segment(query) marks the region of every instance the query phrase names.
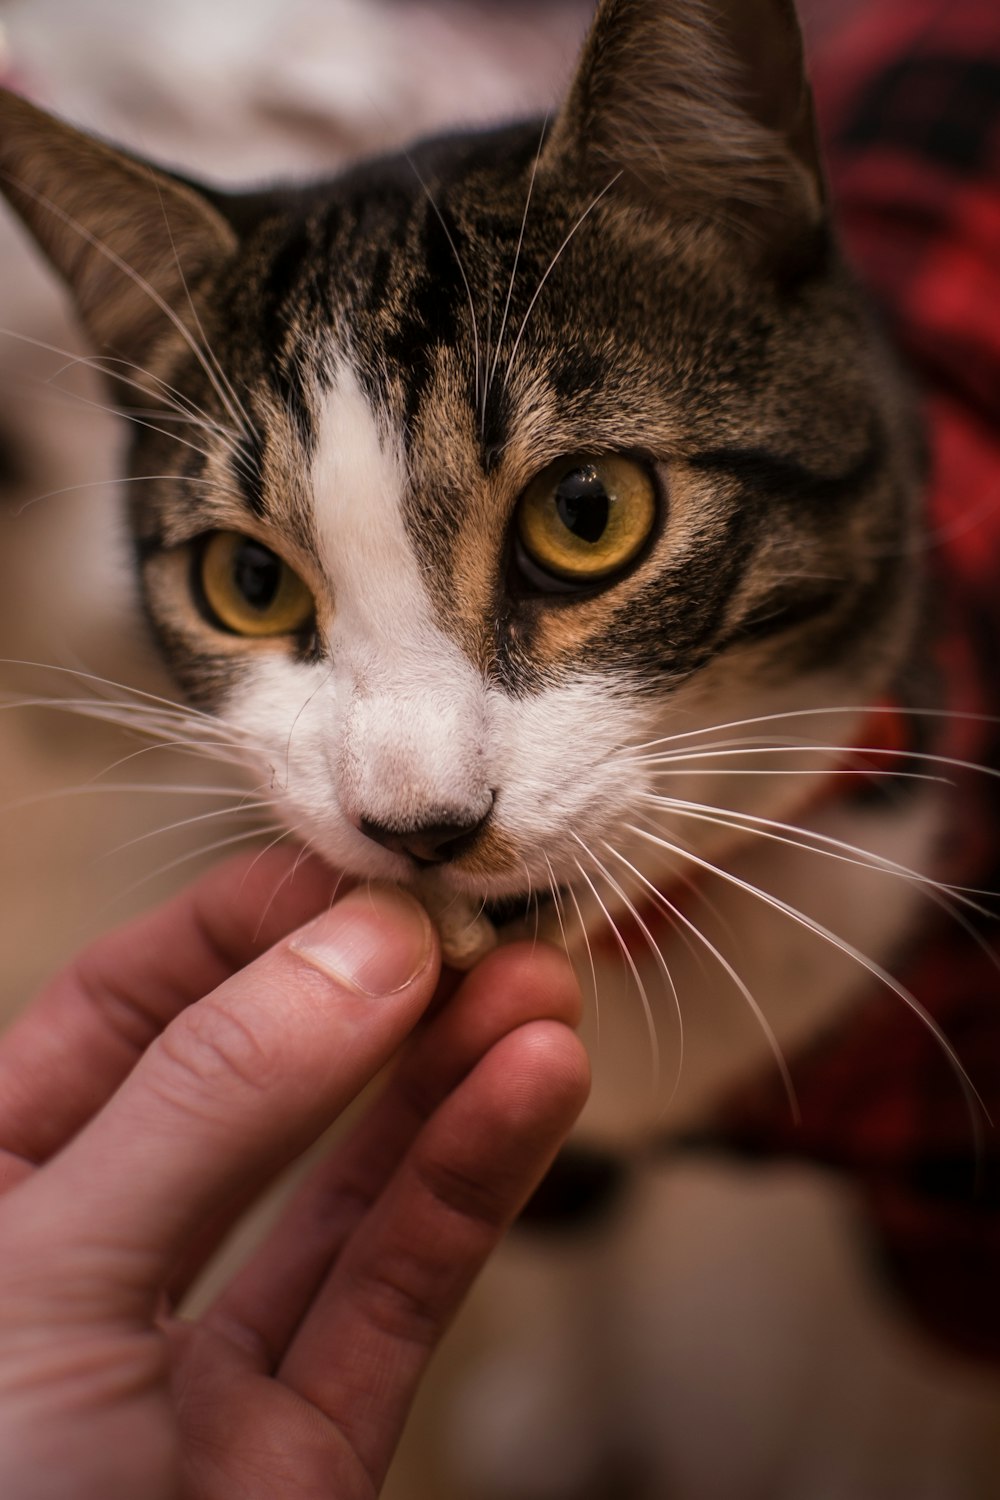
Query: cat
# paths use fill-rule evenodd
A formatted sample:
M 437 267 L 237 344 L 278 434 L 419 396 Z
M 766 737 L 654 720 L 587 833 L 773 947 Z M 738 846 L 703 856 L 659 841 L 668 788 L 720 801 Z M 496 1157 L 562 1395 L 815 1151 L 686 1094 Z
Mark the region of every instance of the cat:
M 856 795 L 898 769 L 892 752 L 860 774 L 853 748 L 876 744 L 889 701 L 909 712 L 937 699 L 922 647 L 926 611 L 919 548 L 925 463 L 910 390 L 840 252 L 826 191 L 795 11 L 786 0 L 601 0 L 563 107 L 549 119 L 430 140 L 319 182 L 232 193 L 200 184 L 76 131 L 9 93 L 0 102 L 0 166 L 4 191 L 66 283 L 112 390 L 137 415 L 127 456 L 128 518 L 147 628 L 189 706 L 172 714 L 179 732 L 231 756 L 279 823 L 341 870 L 416 886 L 444 924 L 450 957 L 468 962 L 495 938 L 539 931 L 578 947 L 605 1017 L 646 1028 L 655 1055 L 662 1004 L 674 1062 L 665 1084 L 636 1085 L 633 1058 L 612 1063 L 586 1131 L 625 1144 L 654 1117 L 691 1131 L 723 1092 L 768 1056 L 787 1079 L 784 1056 L 842 1012 L 874 976 L 907 998 L 885 969 L 935 882 L 944 795 L 929 783 L 896 798 Z

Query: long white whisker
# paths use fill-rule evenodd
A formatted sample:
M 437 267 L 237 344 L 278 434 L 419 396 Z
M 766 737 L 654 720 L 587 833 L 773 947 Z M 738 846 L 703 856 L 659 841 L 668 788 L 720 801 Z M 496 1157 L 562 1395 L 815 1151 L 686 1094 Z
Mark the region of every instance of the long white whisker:
M 8 327 L 0 327 L 0 336 L 65 358 L 66 364 L 46 379 L 34 383 L 52 387 L 53 381 L 68 369 L 79 366 L 89 369 L 99 376 L 148 394 L 148 387 L 143 381 L 124 375 L 122 371 L 129 368 L 154 383 L 163 393 L 166 404 L 181 416 L 208 428 L 218 435 L 231 439 L 236 435 L 228 428 L 216 422 L 187 399 L 183 393 L 133 361 L 113 356 L 90 356 L 70 350 Z M 79 402 L 82 398 L 79 393 L 56 387 L 61 398 L 66 401 Z M 92 405 L 116 415 L 116 409 L 96 402 L 87 402 Z
M 940 882 L 929 876 L 869 851 L 809 829 L 738 813 L 732 816 L 744 818 L 753 826 L 739 825 L 738 830 L 782 843 L 799 850 L 839 860 L 905 880 L 914 886 L 963 930 L 984 953 L 994 967 L 1000 972 L 1000 957 L 959 908 L 963 906 L 980 916 L 991 918 L 995 913 L 969 897 L 969 889 Z M 667 810 L 718 826 L 738 828 L 730 820 L 730 810 L 724 810 L 726 816 L 714 816 L 719 810 L 665 799 Z M 788 835 L 801 834 L 816 842 L 768 831 L 774 828 L 786 830 Z M 658 806 L 661 799 L 652 799 Z
M 34 343 L 50 352 L 63 355 L 66 362 L 45 379 L 44 384 L 57 383 L 65 373 L 78 367 L 87 368 L 106 378 L 113 378 L 118 384 L 132 387 L 147 396 L 149 392 L 148 382 L 155 386 L 169 408 L 180 418 L 191 421 L 232 442 L 239 439 L 242 430 L 232 428 L 212 417 L 192 400 L 188 394 L 145 367 L 119 356 L 97 356 L 79 351 L 68 351 L 7 329 L 0 330 L 11 337 Z M 143 377 L 142 381 L 122 374 L 124 369 L 130 369 Z
M 190 784 L 182 782 L 165 783 L 159 782 L 108 782 L 92 779 L 82 784 L 53 788 L 19 797 L 0 806 L 0 812 L 7 814 L 53 801 L 97 794 L 127 795 L 137 793 L 160 795 L 186 795 L 218 798 L 224 796 L 239 797 L 245 795 L 247 788 Z
M 255 942 L 259 937 L 260 933 L 278 895 L 285 885 L 293 882 L 303 860 L 313 847 L 311 842 L 307 840 L 302 845 L 290 870 L 288 870 L 276 884 L 259 918 L 255 932 Z M 339 889 L 343 876 L 339 875 L 335 885 L 331 905 Z
M 547 113 L 543 122 L 538 145 L 531 171 L 523 214 L 504 307 L 492 365 L 489 371 L 486 386 L 487 397 L 494 381 L 503 339 L 506 329 L 513 292 L 522 249 L 530 205 L 545 137 L 548 127 L 550 115 Z M 486 402 L 484 397 L 484 412 Z
M 229 765 L 237 763 L 241 747 L 224 740 L 205 740 L 157 739 L 153 743 L 145 745 L 114 761 L 100 774 L 108 774 L 133 761 L 160 751 L 168 750 L 198 758 L 221 761 Z
M 577 869 L 588 886 L 612 933 L 635 983 L 646 1021 L 651 1048 L 652 1070 L 652 1088 L 654 1095 L 658 1094 L 660 1082 L 660 1055 L 658 1038 L 649 998 L 635 961 L 610 912 L 587 873 L 578 860 L 574 860 Z M 607 873 L 601 863 L 574 833 L 574 838 L 594 865 L 595 869 L 607 878 Z
M 115 900 L 120 901 L 152 882 L 196 859 L 261 837 L 263 831 L 259 826 L 225 838 L 213 843 L 190 850 L 145 875 L 116 895 Z M 290 836 L 287 829 L 280 838 Z
M 480 350 L 478 329 L 472 292 L 459 252 L 439 207 L 413 159 L 408 153 L 404 153 L 444 233 L 452 252 L 464 286 L 469 308 L 474 347 L 474 390 L 480 392 Z
M 75 404 L 91 410 L 102 411 L 129 421 L 132 425 L 144 428 L 164 437 L 210 461 L 214 457 L 208 449 L 182 436 L 177 432 L 162 426 L 147 417 L 128 415 L 124 408 L 110 406 L 106 403 L 88 398 L 78 393 L 72 393 L 71 399 Z
M 618 172 L 600 193 L 598 193 L 574 224 L 558 248 L 542 276 L 529 304 L 521 323 L 505 368 L 504 389 L 508 385 L 515 357 L 532 312 L 547 281 L 566 248 L 589 216 L 622 176 L 624 172 Z
M 1 176 L 27 197 L 50 212 L 131 280 L 165 316 L 181 337 L 203 370 L 220 401 L 238 430 L 245 431 L 240 414 L 231 403 L 222 384 L 216 376 L 208 359 L 189 329 L 177 313 L 145 278 L 109 246 L 47 196 L 31 188 L 27 183 L 3 171 Z
M 327 675 L 314 687 L 297 712 L 289 730 L 285 750 L 285 774 L 284 789 L 287 790 L 290 774 L 290 755 L 293 735 L 300 719 L 313 701 L 318 693 L 326 687 L 332 678 L 335 669 L 332 664 Z
M 101 853 L 100 859 L 110 858 L 151 839 L 187 827 L 222 818 L 241 816 L 250 813 L 258 815 L 262 809 L 271 809 L 277 805 L 272 799 L 237 804 L 211 810 L 147 830 Z
M 0 658 L 0 665 L 46 671 L 73 678 L 93 684 L 95 688 L 107 688 L 128 694 L 131 698 L 159 705 L 167 710 L 180 712 L 203 721 L 218 729 L 218 720 L 211 714 L 168 698 L 114 680 L 86 670 L 26 659 L 10 658 Z M 64 701 L 53 698 L 52 703 Z
M 77 493 L 92 489 L 103 489 L 138 483 L 148 483 L 161 480 L 171 480 L 184 484 L 205 486 L 217 489 L 216 482 L 202 476 L 194 476 L 163 474 L 124 476 L 80 482 L 58 488 L 30 498 L 14 509 L 12 513 L 15 517 L 19 517 L 34 506 L 67 494 Z
M 932 877 L 872 851 L 804 826 L 791 824 L 736 810 L 640 792 L 640 799 L 664 810 L 714 825 L 752 833 L 760 837 L 861 867 L 876 870 L 905 880 L 931 893 L 960 902 L 983 916 L 992 914 L 970 898 L 965 888 L 942 883 Z
M 546 854 L 542 850 L 542 856 L 544 860 L 548 874 L 548 886 L 556 913 L 564 951 L 569 955 L 569 945 L 564 920 L 564 912 L 562 899 L 551 862 Z
M 596 968 L 589 932 L 575 891 L 572 885 L 568 885 L 567 890 L 574 907 L 586 951 L 591 979 L 592 991 L 594 1002 L 595 1028 L 595 1044 L 599 1049 L 601 1036 L 601 1021 L 599 999 L 599 989 L 597 981 Z
M 775 1061 L 794 1121 L 798 1124 L 801 1117 L 799 1104 L 789 1068 L 777 1037 L 762 1008 L 739 973 L 732 964 L 680 907 L 663 895 L 636 867 L 619 855 L 637 877 L 656 903 L 675 922 L 680 923 L 683 929 L 704 946 L 731 980 L 750 1009 L 762 1032 Z M 674 848 L 672 852 L 685 856 L 685 851 Z M 664 842 L 664 847 L 670 849 L 670 845 Z
M 672 999 L 678 1025 L 678 1056 L 675 1075 L 665 1107 L 669 1108 L 678 1090 L 683 1069 L 685 1045 L 684 1023 L 678 992 L 670 969 L 655 937 L 636 907 L 620 884 L 611 875 L 603 863 L 601 869 L 606 880 L 622 902 L 641 933 L 654 960 L 665 980 Z M 621 860 L 633 873 L 638 874 L 634 867 L 607 841 L 601 840 L 602 846 L 613 856 Z
M 198 335 L 199 345 L 217 376 L 220 384 L 233 402 L 241 432 L 247 433 L 255 431 L 255 426 L 207 339 L 203 325 L 194 303 L 177 248 L 162 192 L 154 174 L 150 171 L 149 175 L 159 200 L 163 219 L 174 261 L 184 292 L 185 298 Z
M 981 1152 L 982 1142 L 981 1118 L 991 1125 L 992 1120 L 983 1100 L 950 1042 L 929 1012 L 900 982 L 881 965 L 864 954 L 847 940 L 835 934 L 823 924 L 774 895 L 759 888 L 724 868 L 688 850 L 685 857 L 700 868 L 717 876 L 783 914 L 835 947 L 897 995 L 934 1037 L 952 1067 L 966 1100 L 977 1153 Z M 645 840 L 676 853 L 672 846 L 660 836 L 628 824 L 628 831 Z
M 681 731 L 630 747 L 635 750 L 651 749 L 658 745 L 671 745 L 694 738 L 705 733 L 718 734 L 724 731 L 793 720 L 837 714 L 842 715 L 872 717 L 886 715 L 897 717 L 902 714 L 912 718 L 952 719 L 967 722 L 994 725 L 1000 722 L 995 716 L 923 707 L 911 709 L 898 706 L 870 705 L 841 705 L 787 710 L 749 717 L 687 731 Z M 839 745 L 832 749 L 843 749 Z

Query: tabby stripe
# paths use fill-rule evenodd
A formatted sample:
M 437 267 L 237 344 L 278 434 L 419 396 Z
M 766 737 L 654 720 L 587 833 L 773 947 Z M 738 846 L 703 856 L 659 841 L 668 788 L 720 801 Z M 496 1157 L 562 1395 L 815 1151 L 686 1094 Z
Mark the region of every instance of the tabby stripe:
M 267 508 L 264 490 L 264 464 L 265 440 L 262 432 L 256 427 L 249 431 L 242 431 L 233 444 L 233 453 L 230 463 L 240 496 L 251 515 L 259 519 L 266 515 Z
M 886 444 L 883 432 L 873 423 L 868 442 L 858 459 L 847 469 L 831 475 L 821 473 L 794 459 L 760 448 L 723 447 L 696 454 L 688 460 L 694 468 L 735 478 L 740 484 L 758 494 L 786 497 L 801 504 L 819 508 L 841 500 L 852 493 L 863 490 L 881 471 L 886 461 Z

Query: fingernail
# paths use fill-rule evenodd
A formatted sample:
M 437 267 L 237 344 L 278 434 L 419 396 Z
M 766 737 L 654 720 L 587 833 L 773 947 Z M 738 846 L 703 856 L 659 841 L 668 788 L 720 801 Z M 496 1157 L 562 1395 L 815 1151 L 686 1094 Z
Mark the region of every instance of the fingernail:
M 343 985 L 369 997 L 386 996 L 402 990 L 419 975 L 428 962 L 433 934 L 428 916 L 413 897 L 391 886 L 355 889 L 321 917 L 312 922 L 293 938 L 290 947 L 301 959 Z

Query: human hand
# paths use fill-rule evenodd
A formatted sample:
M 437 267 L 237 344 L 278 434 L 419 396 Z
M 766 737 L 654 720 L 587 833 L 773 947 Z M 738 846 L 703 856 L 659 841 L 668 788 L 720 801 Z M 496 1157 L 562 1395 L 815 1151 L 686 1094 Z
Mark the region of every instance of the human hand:
M 422 908 L 397 892 L 356 889 L 328 910 L 330 873 L 277 851 L 221 867 L 167 906 L 94 945 L 0 1040 L 0 1488 L 5 1500 L 327 1500 L 369 1500 L 377 1494 L 424 1367 L 458 1303 L 568 1131 L 587 1091 L 586 1058 L 571 1031 L 580 1001 L 569 967 L 552 949 L 512 946 L 490 955 L 410 1038 L 386 1088 L 349 1136 L 308 1178 L 271 1235 L 197 1322 L 170 1312 L 223 1234 L 272 1176 L 315 1140 L 407 1039 L 439 989 L 437 938 Z

